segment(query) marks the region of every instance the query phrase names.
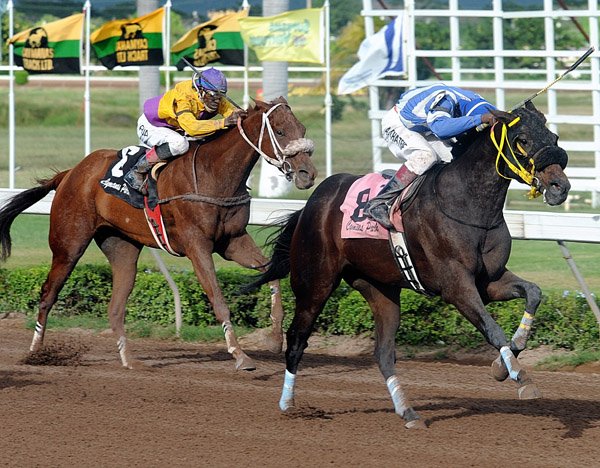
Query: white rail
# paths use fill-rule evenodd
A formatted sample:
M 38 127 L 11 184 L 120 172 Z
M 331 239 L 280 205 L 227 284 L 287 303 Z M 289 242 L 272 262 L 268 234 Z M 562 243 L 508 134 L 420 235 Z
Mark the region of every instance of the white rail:
M 515 239 L 565 241 L 595 243 L 600 243 L 600 214 L 559 213 L 505 210 L 505 216 L 511 235 Z M 305 200 L 289 200 L 254 198 L 251 204 L 250 225 L 266 225 L 274 223 L 281 216 L 304 207 Z M 54 193 L 54 191 L 28 209 L 24 213 L 49 215 Z M 0 189 L 0 207 L 4 204 L 7 199 L 19 193 L 21 189 Z

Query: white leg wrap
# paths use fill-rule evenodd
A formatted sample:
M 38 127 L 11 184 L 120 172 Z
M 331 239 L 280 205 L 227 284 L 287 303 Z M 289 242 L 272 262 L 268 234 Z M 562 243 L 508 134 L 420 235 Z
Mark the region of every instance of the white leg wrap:
M 117 345 L 122 362 L 123 367 L 129 367 L 130 362 L 128 362 L 126 349 L 127 347 L 127 340 L 125 336 L 121 336 L 117 341 Z
M 42 343 L 44 327 L 38 322 L 36 322 L 36 324 L 34 334 L 31 345 L 30 346 L 30 351 L 34 351 L 40 347 Z
M 396 414 L 403 416 L 406 410 L 408 409 L 407 400 L 401 387 L 400 380 L 397 375 L 393 375 L 388 378 L 386 382 L 387 387 L 392 399 L 395 409 Z
M 512 340 L 515 345 L 519 350 L 523 350 L 525 347 L 531 331 L 532 323 L 533 325 L 534 316 L 525 311 L 519 326 L 512 339 Z
M 508 346 L 504 346 L 500 349 L 500 353 L 504 362 L 509 373 L 510 378 L 516 381 L 518 377 L 520 370 L 518 363 L 515 357 L 511 350 Z
M 232 355 L 236 348 L 233 344 L 235 342 L 235 338 L 232 325 L 230 321 L 225 321 L 227 322 L 223 322 L 222 326 L 225 337 L 228 352 Z
M 284 382 L 280 399 L 279 404 L 281 411 L 285 411 L 290 408 L 294 406 L 294 391 L 295 381 L 296 375 L 291 373 L 286 369 L 285 374 Z

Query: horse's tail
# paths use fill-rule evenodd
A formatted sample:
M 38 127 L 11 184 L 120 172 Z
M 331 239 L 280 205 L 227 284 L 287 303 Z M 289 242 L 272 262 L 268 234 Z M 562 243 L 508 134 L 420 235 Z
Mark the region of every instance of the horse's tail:
M 51 191 L 56 189 L 69 171 L 68 170 L 55 174 L 52 178 L 40 180 L 38 180 L 38 186 L 32 188 L 21 192 L 9 199 L 0 210 L 0 261 L 5 261 L 11 254 L 12 241 L 10 235 L 10 229 L 13 222 L 18 215 L 42 199 Z
M 286 277 L 290 272 L 290 248 L 292 237 L 298 223 L 299 218 L 303 210 L 299 210 L 278 220 L 274 224 L 284 224 L 271 235 L 270 235 L 266 243 L 266 247 L 271 247 L 273 252 L 271 258 L 267 264 L 267 270 L 256 277 L 254 281 L 243 287 L 242 291 L 247 292 L 257 288 L 262 285 L 274 280 L 280 279 Z

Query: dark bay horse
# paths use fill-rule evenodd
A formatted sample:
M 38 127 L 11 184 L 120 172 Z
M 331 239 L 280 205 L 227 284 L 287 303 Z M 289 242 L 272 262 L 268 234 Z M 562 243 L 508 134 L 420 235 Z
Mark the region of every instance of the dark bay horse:
M 526 344 L 534 315 L 542 297 L 539 286 L 520 278 L 506 269 L 511 247 L 511 237 L 503 216 L 503 207 L 511 178 L 527 183 L 536 192 L 541 192 L 549 205 L 558 205 L 566 199 L 571 185 L 563 171 L 567 163 L 567 153 L 557 145 L 558 137 L 546 128 L 544 116 L 530 103 L 511 114 L 499 111 L 494 113 L 499 122 L 490 130 L 479 133 L 464 152 L 451 163 L 429 170 L 417 195 L 404 210 L 403 223 L 407 238 L 408 251 L 413 260 L 418 277 L 426 290 L 456 307 L 501 354 L 492 365 L 493 376 L 501 382 L 509 376 L 517 382 L 519 397 L 523 399 L 539 398 L 540 394 L 530 378 L 520 366 L 517 357 Z M 372 309 L 375 323 L 375 356 L 393 401 L 396 412 L 404 418 L 406 427 L 425 427 L 403 392 L 395 368 L 395 341 L 400 319 L 400 290 L 410 285 L 397 266 L 388 243 L 382 239 L 341 239 L 342 214 L 340 207 L 348 190 L 359 176 L 339 174 L 328 178 L 317 187 L 303 209 L 291 214 L 271 242 L 273 253 L 269 267 L 249 288 L 289 275 L 296 301 L 295 315 L 287 334 L 286 369 L 280 407 L 283 411 L 294 406 L 294 386 L 299 364 L 316 320 L 330 296 L 342 279 L 361 293 Z M 491 301 L 504 301 L 525 297 L 525 313 L 518 329 L 510 342 L 484 306 Z
M 255 369 L 254 363 L 239 346 L 230 319 L 230 312 L 217 281 L 212 254 L 216 253 L 247 268 L 261 268 L 267 261 L 246 230 L 250 212 L 250 198 L 246 185 L 251 170 L 261 156 L 279 168 L 300 189 L 307 189 L 314 184 L 316 170 L 310 158 L 313 150 L 313 142 L 304 138 L 306 130 L 282 97 L 270 103 L 257 102 L 237 129 L 227 130 L 206 143 L 191 142 L 189 152 L 166 165 L 158 180 L 158 192 L 164 203 L 161 208 L 171 245 L 176 252 L 190 259 L 197 277 L 212 304 L 216 318 L 222 324 L 228 350 L 236 360 L 236 369 Z M 108 311 L 111 327 L 118 339 L 118 347 L 124 367 L 132 367 L 124 327 L 126 301 L 134 286 L 138 257 L 143 246 L 158 247 L 149 229 L 143 210 L 134 208 L 124 201 L 105 192 L 99 183 L 117 156 L 116 150 L 96 150 L 70 170 L 64 171 L 13 197 L 0 210 L 0 225 L 1 259 L 5 260 L 11 252 L 10 226 L 17 215 L 41 199 L 52 190 L 56 190 L 51 209 L 49 243 L 52 253 L 51 268 L 42 289 L 36 328 L 30 350 L 36 352 L 42 345 L 48 314 L 65 282 L 93 238 L 111 263 L 113 289 Z M 272 282 L 272 311 L 273 328 L 269 340 L 271 351 L 280 352 L 283 340 L 282 324 L 283 314 L 278 282 Z

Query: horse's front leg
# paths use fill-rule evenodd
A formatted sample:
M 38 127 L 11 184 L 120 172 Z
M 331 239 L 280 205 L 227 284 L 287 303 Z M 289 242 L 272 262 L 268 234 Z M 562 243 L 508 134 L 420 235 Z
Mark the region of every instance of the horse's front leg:
M 269 263 L 247 231 L 244 235 L 234 238 L 230 241 L 223 255 L 226 259 L 234 261 L 242 266 L 264 272 L 266 269 L 265 265 Z M 275 353 L 280 353 L 283 345 L 283 323 L 284 313 L 281 296 L 279 280 L 269 282 L 271 294 L 271 311 L 270 316 L 272 323 L 271 333 L 267 336 L 266 345 L 268 350 Z
M 373 313 L 375 324 L 375 349 L 374 353 L 394 405 L 395 413 L 399 415 L 404 419 L 406 428 L 413 429 L 426 428 L 425 424 L 412 406 L 401 385 L 400 379 L 396 374 L 396 335 L 400 321 L 400 307 L 399 303 L 400 291 L 397 287 L 376 287 L 360 278 L 359 280 L 352 281 L 351 285 L 359 291 L 368 303 Z
M 212 305 L 216 317 L 222 326 L 227 346 L 228 351 L 236 361 L 236 370 L 255 370 L 256 367 L 253 361 L 241 348 L 236 337 L 230 318 L 230 311 L 225 301 L 223 293 L 218 284 L 215 270 L 215 266 L 212 257 L 212 248 L 205 246 L 196 243 L 193 251 L 188 252 L 187 256 L 191 261 L 196 275 L 208 298 Z
M 480 295 L 476 288 L 471 275 L 465 271 L 451 276 L 458 279 L 443 291 L 442 298 L 447 302 L 455 305 L 460 312 L 481 332 L 488 342 L 500 352 L 501 358 L 508 371 L 510 378 L 516 382 L 518 386 L 519 399 L 533 399 L 542 396 L 530 377 L 521 366 L 511 348 L 504 332 L 487 311 Z
M 486 292 L 490 301 L 504 301 L 519 298 L 525 298 L 526 302 L 524 313 L 520 323 L 511 340 L 510 348 L 513 354 L 517 357 L 521 351 L 525 349 L 529 337 L 531 333 L 531 329 L 536 311 L 541 301 L 541 289 L 535 284 L 524 280 L 508 270 L 506 270 L 500 279 L 489 284 L 487 288 Z M 497 358 L 492 364 L 492 374 L 497 380 L 503 381 L 510 375 L 501 354 Z

